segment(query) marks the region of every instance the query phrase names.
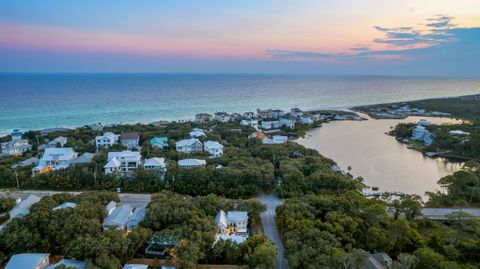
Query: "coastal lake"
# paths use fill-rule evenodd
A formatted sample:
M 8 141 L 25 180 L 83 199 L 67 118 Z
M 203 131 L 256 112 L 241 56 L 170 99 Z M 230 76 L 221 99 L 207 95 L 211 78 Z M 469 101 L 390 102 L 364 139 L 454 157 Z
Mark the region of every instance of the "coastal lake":
M 409 117 L 405 119 L 384 119 L 378 120 L 372 119 L 361 113 L 362 117 L 369 118 L 365 121 L 335 121 L 324 124 L 319 128 L 308 131 L 305 137 L 295 141 L 304 146 L 317 150 L 323 155 L 336 161 L 339 166 L 346 171 L 351 166 L 350 173 L 357 177 L 362 176 L 366 185 L 378 187 L 380 191 L 397 191 L 424 196 L 426 191 L 434 191 L 440 189 L 436 182 L 442 177 L 460 170 L 464 163 L 450 162 L 443 158 L 430 158 L 425 156 L 420 152 L 407 148 L 406 144 L 401 143 L 391 136 L 384 134 L 400 122 L 417 122 L 421 117 Z M 450 124 L 456 122 L 456 119 L 444 118 L 426 118 L 434 124 Z

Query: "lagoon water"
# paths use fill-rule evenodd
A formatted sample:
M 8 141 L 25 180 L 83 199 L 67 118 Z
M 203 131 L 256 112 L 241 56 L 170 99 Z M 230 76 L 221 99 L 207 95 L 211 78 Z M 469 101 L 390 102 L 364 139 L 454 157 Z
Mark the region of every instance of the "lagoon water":
M 336 121 L 324 124 L 319 128 L 309 131 L 305 137 L 297 140 L 297 142 L 307 147 L 318 150 L 321 154 L 334 160 L 346 171 L 350 165 L 352 175 L 363 177 L 367 185 L 379 187 L 379 191 L 400 191 L 405 193 L 423 195 L 428 191 L 440 190 L 436 182 L 442 177 L 457 171 L 462 167 L 462 163 L 453 163 L 441 158 L 429 158 L 417 151 L 408 148 L 394 138 L 385 134 L 393 126 L 401 122 L 417 122 L 420 117 L 410 117 L 402 120 L 380 120 L 370 119 L 366 121 Z M 434 124 L 452 123 L 456 120 L 445 118 L 428 118 Z
M 25 130 L 52 127 L 73 127 L 96 122 L 107 123 L 147 123 L 158 120 L 192 119 L 195 113 L 222 111 L 237 112 L 250 111 L 259 108 L 274 108 L 287 109 L 296 106 L 306 109 L 316 109 L 345 107 L 358 105 L 480 93 L 480 79 L 420 78 L 369 76 L 337 76 L 214 74 L 0 74 L 0 134 L 8 132 L 15 128 Z

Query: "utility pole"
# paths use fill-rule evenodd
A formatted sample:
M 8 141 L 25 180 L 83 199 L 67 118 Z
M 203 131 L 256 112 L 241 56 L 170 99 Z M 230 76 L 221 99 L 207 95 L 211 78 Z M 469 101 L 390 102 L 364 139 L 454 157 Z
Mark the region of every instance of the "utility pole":
M 18 173 L 16 169 L 14 171 L 16 179 L 17 187 L 19 190 L 20 188 L 18 176 Z

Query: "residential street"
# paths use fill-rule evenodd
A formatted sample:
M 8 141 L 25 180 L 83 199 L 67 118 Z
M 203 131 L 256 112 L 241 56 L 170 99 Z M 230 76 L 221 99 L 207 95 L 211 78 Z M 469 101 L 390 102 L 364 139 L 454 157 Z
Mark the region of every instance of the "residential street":
M 274 242 L 277 247 L 279 254 L 275 261 L 275 269 L 289 269 L 288 261 L 284 256 L 284 250 L 276 225 L 275 220 L 276 208 L 284 202 L 274 194 L 270 194 L 268 195 L 261 195 L 258 197 L 262 203 L 267 206 L 267 210 L 259 215 L 262 221 L 263 229 L 267 237 Z

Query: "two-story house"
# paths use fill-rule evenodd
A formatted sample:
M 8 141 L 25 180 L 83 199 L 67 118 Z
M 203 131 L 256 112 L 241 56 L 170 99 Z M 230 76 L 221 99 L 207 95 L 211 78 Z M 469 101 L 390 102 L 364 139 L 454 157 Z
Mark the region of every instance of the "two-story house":
M 218 142 L 214 141 L 206 141 L 204 144 L 204 150 L 209 153 L 210 156 L 213 157 L 219 157 L 223 155 L 223 150 L 224 146 Z
M 195 138 L 190 138 L 192 139 L 186 139 L 176 142 L 176 151 L 185 153 L 189 153 L 202 152 L 203 150 L 203 145 L 199 140 Z
M 108 163 L 104 166 L 104 170 L 106 174 L 115 173 L 115 172 L 122 173 L 129 173 L 133 171 L 138 168 L 141 164 L 141 157 L 140 152 L 134 151 L 122 151 L 120 152 L 109 152 L 107 158 Z
M 111 132 L 106 132 L 101 136 L 97 136 L 95 139 L 96 146 L 97 150 L 100 148 L 109 148 L 115 144 L 117 144 L 119 140 L 119 135 L 117 135 Z
M 64 169 L 69 167 L 78 156 L 78 154 L 71 148 L 46 148 L 44 153 L 37 166 L 32 169 L 32 172 L 34 175 L 39 173 L 46 172 L 53 170 Z

